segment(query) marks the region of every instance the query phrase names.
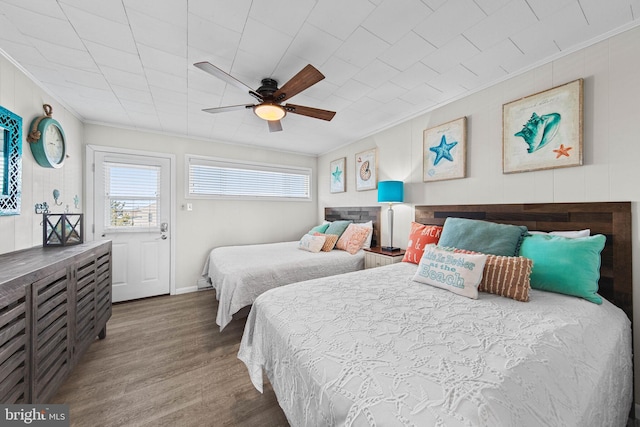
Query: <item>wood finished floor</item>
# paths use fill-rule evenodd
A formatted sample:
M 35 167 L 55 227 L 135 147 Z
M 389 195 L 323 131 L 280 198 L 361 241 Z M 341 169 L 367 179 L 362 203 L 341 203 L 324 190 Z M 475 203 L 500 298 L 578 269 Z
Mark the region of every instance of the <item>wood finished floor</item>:
M 271 387 L 266 380 L 264 395 L 260 393 L 252 386 L 245 365 L 236 358 L 246 319 L 235 320 L 221 332 L 215 322 L 217 303 L 213 290 L 181 295 L 157 297 L 114 305 L 112 317 L 107 323 L 107 339 L 94 342 L 57 394 L 51 403 L 65 403 L 70 405 L 71 425 L 81 427 L 114 426 L 250 426 L 289 426 L 277 402 Z

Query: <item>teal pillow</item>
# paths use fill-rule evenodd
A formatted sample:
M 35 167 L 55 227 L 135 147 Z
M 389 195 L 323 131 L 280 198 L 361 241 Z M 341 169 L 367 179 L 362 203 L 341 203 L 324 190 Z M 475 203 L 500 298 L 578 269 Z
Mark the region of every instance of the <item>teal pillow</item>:
M 333 221 L 329 226 L 324 233 L 325 234 L 331 234 L 338 235 L 339 237 L 343 234 L 346 229 L 353 221 L 351 220 L 340 220 L 336 221 Z
M 602 298 L 597 295 L 601 261 L 600 254 L 604 247 L 606 239 L 604 235 L 599 234 L 594 236 L 579 238 L 569 238 L 547 235 L 532 235 L 524 238 L 519 255 L 533 260 L 533 268 L 530 277 L 530 283 L 532 288 L 580 297 L 597 304 L 602 304 Z
M 306 234 L 312 235 L 315 233 L 323 233 L 323 235 L 329 226 L 331 224 L 327 222 L 328 223 L 325 223 L 314 227 Z
M 519 249 L 523 238 L 527 233 L 527 227 L 521 226 L 502 224 L 470 219 L 449 217 L 445 221 L 438 245 L 445 247 L 451 247 L 489 254 L 504 256 L 518 256 Z

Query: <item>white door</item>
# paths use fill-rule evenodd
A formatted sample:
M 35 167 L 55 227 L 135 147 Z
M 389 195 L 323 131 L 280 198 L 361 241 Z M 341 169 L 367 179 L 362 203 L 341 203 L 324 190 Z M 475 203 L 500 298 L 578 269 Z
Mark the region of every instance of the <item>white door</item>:
M 171 287 L 171 195 L 171 162 L 169 158 L 125 153 L 117 153 L 94 151 L 94 234 L 96 240 L 112 240 L 113 272 L 113 301 L 116 302 L 170 293 Z

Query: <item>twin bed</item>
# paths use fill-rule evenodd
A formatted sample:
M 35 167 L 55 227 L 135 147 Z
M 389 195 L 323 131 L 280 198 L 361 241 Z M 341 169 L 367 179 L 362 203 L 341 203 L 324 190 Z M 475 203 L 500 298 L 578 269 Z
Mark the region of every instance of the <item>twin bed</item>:
M 199 284 L 200 287 L 214 287 L 219 302 L 216 321 L 221 330 L 232 321 L 234 314 L 253 303 L 259 295 L 270 289 L 297 282 L 361 270 L 365 267 L 363 250 L 353 255 L 341 250 L 315 253 L 299 250 L 297 241 L 266 244 L 222 247 L 213 249 L 206 261 Z M 325 221 L 349 220 L 359 224 L 371 221 L 373 228 L 371 245 L 375 246 L 379 240 L 380 207 L 341 207 L 325 209 Z
M 606 299 L 601 306 L 580 298 L 532 289 L 528 303 L 482 292 L 477 301 L 413 281 L 418 265 L 404 263 L 305 281 L 271 290 L 256 298 L 246 324 L 238 357 L 246 364 L 253 384 L 261 391 L 265 372 L 291 425 L 537 426 L 541 425 L 584 426 L 625 426 L 631 405 L 633 382 L 631 348 L 632 289 L 631 266 L 631 203 L 552 204 L 443 206 L 416 206 L 416 222 L 442 225 L 448 216 L 527 226 L 529 230 L 552 231 L 590 229 L 592 234 L 604 234 L 607 238 L 601 257 L 599 294 Z

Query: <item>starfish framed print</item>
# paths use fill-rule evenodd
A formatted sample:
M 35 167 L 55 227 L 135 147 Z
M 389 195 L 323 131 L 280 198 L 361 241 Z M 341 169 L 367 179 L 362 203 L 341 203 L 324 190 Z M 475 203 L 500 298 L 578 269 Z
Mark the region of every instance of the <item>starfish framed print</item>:
M 355 161 L 356 189 L 357 191 L 372 190 L 377 189 L 377 151 L 375 148 L 355 154 Z
M 503 105 L 503 174 L 564 167 L 579 166 L 583 164 L 583 80 L 579 79 L 569 83 L 507 103 Z
M 346 175 L 345 171 L 346 163 L 346 157 L 334 160 L 330 164 L 330 192 L 335 193 L 346 192 Z
M 423 181 L 425 182 L 464 178 L 466 175 L 466 117 L 463 117 L 425 130 L 423 136 Z

